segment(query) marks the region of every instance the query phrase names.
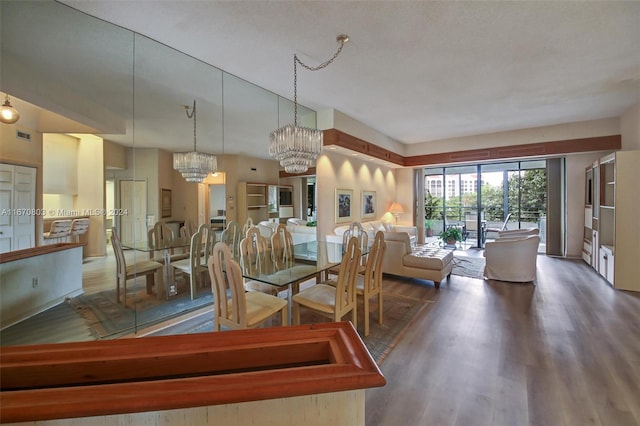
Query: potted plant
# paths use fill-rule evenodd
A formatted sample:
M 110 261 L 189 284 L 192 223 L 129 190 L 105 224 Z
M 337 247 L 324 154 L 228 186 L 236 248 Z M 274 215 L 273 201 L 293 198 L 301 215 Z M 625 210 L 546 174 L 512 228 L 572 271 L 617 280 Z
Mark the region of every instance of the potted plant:
M 462 241 L 462 231 L 459 227 L 452 226 L 442 231 L 439 236 L 447 245 L 455 245 L 456 241 Z
M 434 221 L 431 219 L 426 219 L 425 222 L 426 237 L 432 237 L 433 235 L 433 227 Z

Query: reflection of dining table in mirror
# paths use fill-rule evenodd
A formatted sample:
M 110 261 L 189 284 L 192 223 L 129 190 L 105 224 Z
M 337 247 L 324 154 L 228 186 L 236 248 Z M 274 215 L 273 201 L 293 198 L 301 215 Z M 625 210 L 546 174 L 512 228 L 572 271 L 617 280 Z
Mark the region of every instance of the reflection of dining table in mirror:
M 190 244 L 190 239 L 184 238 L 175 238 L 171 240 L 164 240 L 165 242 L 155 245 L 150 242 L 144 241 L 136 242 L 122 243 L 122 248 L 134 250 L 146 253 L 151 253 L 157 251 L 162 251 L 164 268 L 163 269 L 164 287 L 157 289 L 157 295 L 158 299 L 166 299 L 177 294 L 177 285 L 175 279 L 174 269 L 171 264 L 171 252 L 176 249 L 188 249 Z

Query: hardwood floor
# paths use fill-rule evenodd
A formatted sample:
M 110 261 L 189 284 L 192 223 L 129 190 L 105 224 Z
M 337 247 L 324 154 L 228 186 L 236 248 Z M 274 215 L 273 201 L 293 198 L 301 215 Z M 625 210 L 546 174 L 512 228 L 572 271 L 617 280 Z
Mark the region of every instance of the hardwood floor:
M 617 291 L 612 288 L 583 262 L 538 256 L 538 279 L 535 285 L 483 281 L 455 276 L 438 291 L 418 281 L 402 280 L 385 281 L 385 291 L 405 294 L 437 300 L 434 307 L 418 320 L 380 367 L 389 382 L 384 388 L 367 390 L 366 425 L 640 425 L 640 294 Z
M 437 291 L 430 282 L 385 275 L 384 292 L 436 301 L 412 326 L 385 360 L 381 368 L 388 381 L 385 387 L 367 390 L 366 425 L 389 425 L 640 425 L 640 294 L 614 290 L 583 262 L 539 256 L 537 284 L 515 284 L 453 276 Z M 85 264 L 85 291 L 95 291 L 113 287 L 115 265 L 111 256 L 101 260 L 92 260 Z M 81 327 L 74 331 L 64 326 L 65 331 L 77 334 L 78 340 L 83 340 Z M 481 256 L 481 251 L 469 250 L 464 254 Z

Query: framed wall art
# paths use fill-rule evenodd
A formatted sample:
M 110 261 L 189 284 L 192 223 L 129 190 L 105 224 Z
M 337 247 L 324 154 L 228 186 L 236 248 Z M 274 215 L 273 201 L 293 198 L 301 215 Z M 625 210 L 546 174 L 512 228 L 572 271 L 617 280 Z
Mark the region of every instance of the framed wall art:
M 374 218 L 376 214 L 376 191 L 362 191 L 362 218 Z
M 170 189 L 161 189 L 161 217 L 163 218 L 172 217 L 172 195 Z
M 348 222 L 352 221 L 352 213 L 353 191 L 349 189 L 336 189 L 336 223 Z

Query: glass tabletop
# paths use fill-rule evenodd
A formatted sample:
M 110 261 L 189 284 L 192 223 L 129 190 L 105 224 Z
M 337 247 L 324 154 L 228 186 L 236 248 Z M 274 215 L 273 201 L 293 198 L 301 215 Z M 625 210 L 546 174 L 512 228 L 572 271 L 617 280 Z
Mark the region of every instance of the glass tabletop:
M 272 252 L 268 251 L 260 255 L 259 259 L 249 265 L 242 265 L 243 277 L 248 279 L 262 282 L 276 286 L 286 286 L 312 277 L 331 268 L 342 261 L 342 244 L 313 241 L 294 245 L 294 259 L 286 261 L 275 261 L 270 257 Z
M 137 241 L 125 243 L 125 241 L 121 244 L 123 248 L 146 252 L 169 249 L 188 248 L 190 245 L 190 239 L 186 238 L 175 238 L 173 240 L 156 245 L 154 245 L 147 241 Z

